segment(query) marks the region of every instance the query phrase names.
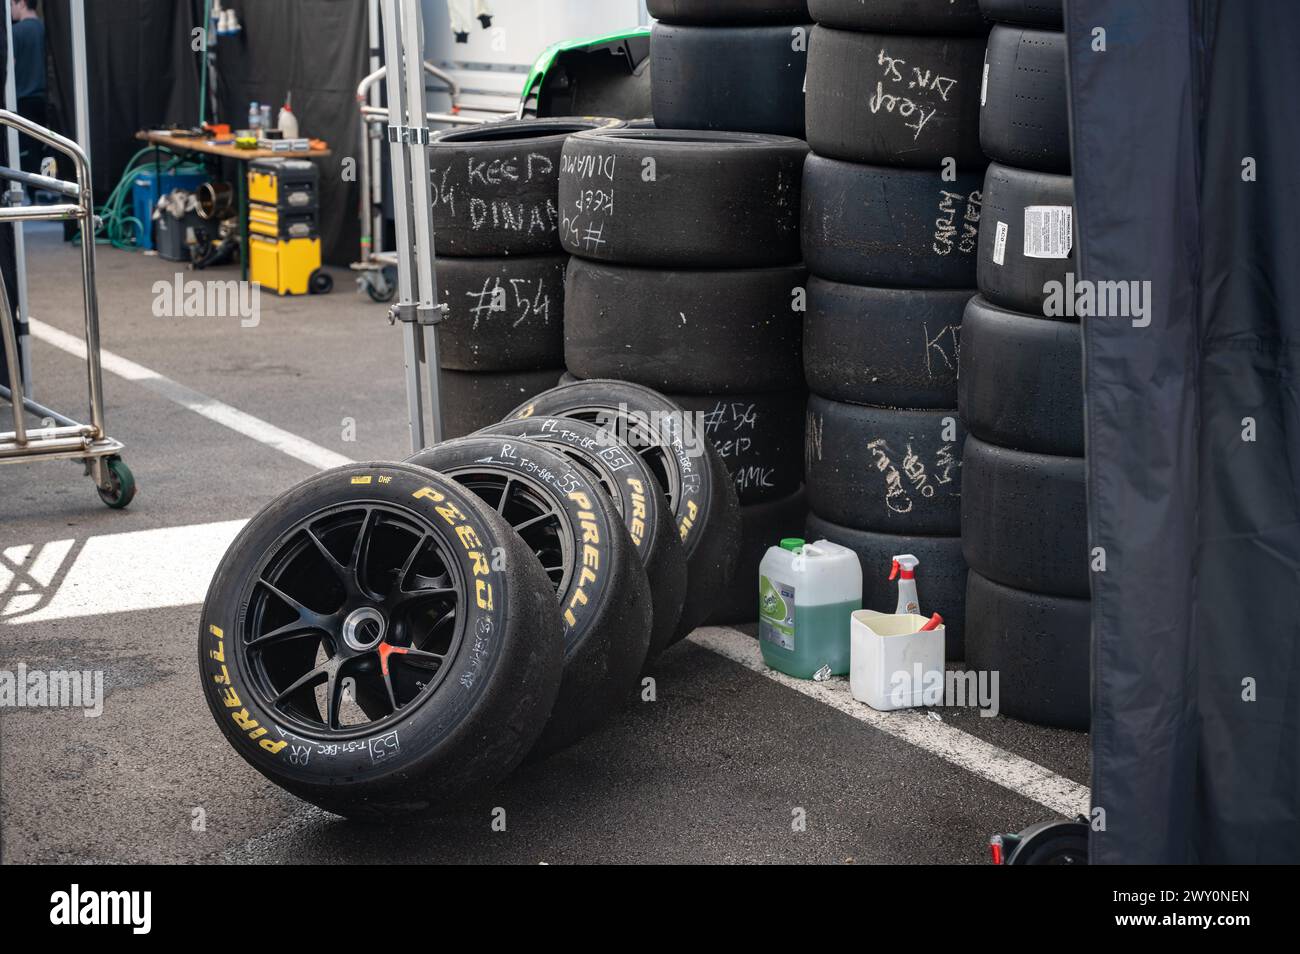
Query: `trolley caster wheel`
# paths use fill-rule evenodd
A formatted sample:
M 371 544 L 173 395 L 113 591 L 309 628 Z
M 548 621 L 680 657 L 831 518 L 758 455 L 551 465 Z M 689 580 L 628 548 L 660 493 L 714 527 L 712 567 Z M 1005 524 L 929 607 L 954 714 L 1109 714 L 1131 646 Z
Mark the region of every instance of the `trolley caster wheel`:
M 110 484 L 110 488 L 97 487 L 97 491 L 102 501 L 111 509 L 122 509 L 128 506 L 135 497 L 137 489 L 133 474 L 119 456 L 114 455 L 105 459 L 104 464 L 107 471 Z
M 396 292 L 398 275 L 396 267 L 389 265 L 382 268 L 378 277 L 364 279 L 365 288 L 370 298 L 377 303 L 385 303 L 392 300 Z
M 1088 865 L 1089 826 L 1084 820 L 1043 822 L 1032 826 L 1017 834 L 996 836 L 990 841 L 995 864 L 1012 865 Z
M 319 269 L 312 272 L 309 279 L 309 292 L 312 294 L 326 294 L 332 291 L 334 283 L 331 275 Z

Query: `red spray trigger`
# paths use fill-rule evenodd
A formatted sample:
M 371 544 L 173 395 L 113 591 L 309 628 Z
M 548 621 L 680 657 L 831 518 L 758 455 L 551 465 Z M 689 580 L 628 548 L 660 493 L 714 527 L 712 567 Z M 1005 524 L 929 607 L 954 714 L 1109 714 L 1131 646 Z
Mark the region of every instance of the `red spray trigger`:
M 891 571 L 888 579 L 891 581 L 895 579 L 898 575 L 900 568 L 899 564 L 897 560 L 893 560 L 891 563 Z

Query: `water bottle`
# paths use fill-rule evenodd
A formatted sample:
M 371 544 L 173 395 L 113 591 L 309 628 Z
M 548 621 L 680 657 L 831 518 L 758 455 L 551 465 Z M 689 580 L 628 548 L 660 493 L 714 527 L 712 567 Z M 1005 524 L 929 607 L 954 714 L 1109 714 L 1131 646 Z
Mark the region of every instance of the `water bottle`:
M 250 104 L 248 116 L 248 127 L 250 131 L 256 132 L 260 129 L 261 115 L 258 102 L 254 101 Z

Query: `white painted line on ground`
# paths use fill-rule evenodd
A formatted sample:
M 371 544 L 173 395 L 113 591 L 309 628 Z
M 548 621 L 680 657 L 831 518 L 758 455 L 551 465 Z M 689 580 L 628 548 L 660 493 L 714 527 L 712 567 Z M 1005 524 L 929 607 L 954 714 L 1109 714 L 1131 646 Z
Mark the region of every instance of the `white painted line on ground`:
M 231 521 L 92 536 L 78 546 L 74 540 L 53 541 L 36 547 L 21 545 L 0 551 L 0 621 L 12 624 L 41 622 L 203 603 L 209 583 L 223 554 L 246 521 Z
M 932 720 L 919 711 L 880 712 L 854 699 L 849 691 L 847 680 L 837 679 L 820 682 L 794 678 L 768 668 L 764 663 L 756 640 L 736 630 L 723 627 L 704 627 L 695 631 L 689 638 L 693 643 L 717 653 L 787 687 L 834 708 L 859 721 L 929 752 L 980 777 L 1032 800 L 1064 816 L 1090 813 L 1090 793 L 1088 788 L 1056 774 L 1044 767 L 1007 751 L 945 723 Z
M 353 462 L 350 458 L 309 441 L 206 395 L 110 351 L 101 350 L 101 363 L 104 370 L 140 385 L 214 422 L 322 470 Z M 30 323 L 32 336 L 84 361 L 86 355 L 85 342 L 79 338 L 33 318 Z

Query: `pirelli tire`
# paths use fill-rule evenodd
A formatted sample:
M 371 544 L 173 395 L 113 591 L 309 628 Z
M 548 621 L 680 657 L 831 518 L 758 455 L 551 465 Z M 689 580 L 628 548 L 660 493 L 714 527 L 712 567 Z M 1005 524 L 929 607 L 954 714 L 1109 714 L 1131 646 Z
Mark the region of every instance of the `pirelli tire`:
M 977 0 L 983 16 L 990 21 L 1059 30 L 1064 29 L 1064 0 Z
M 916 573 L 922 614 L 940 613 L 945 623 L 945 652 L 949 660 L 965 659 L 967 570 L 960 537 L 887 534 L 847 527 L 814 514 L 808 514 L 804 536 L 810 540 L 827 539 L 857 552 L 863 571 L 863 608 L 893 613 L 897 604 L 897 582 L 888 580 L 893 556 L 909 553 L 920 561 Z
M 809 27 L 804 24 L 688 25 L 660 22 L 653 25 L 649 53 L 654 64 L 652 79 L 652 109 L 657 127 L 673 129 L 718 129 L 804 137 L 804 86 Z
M 554 587 L 563 626 L 564 670 L 558 695 L 548 721 L 532 752 L 542 756 L 577 741 L 630 699 L 647 657 L 652 627 L 651 594 L 644 567 L 613 504 L 590 475 L 557 449 L 522 438 L 475 435 L 432 446 L 413 456 L 410 462 L 445 474 L 479 496 L 514 528 L 531 551 L 528 559 L 541 565 Z
M 796 138 L 752 133 L 636 128 L 594 130 L 570 136 L 564 145 L 559 186 L 561 242 L 572 255 L 600 261 L 673 268 L 749 268 L 798 263 L 801 168 L 808 145 Z
M 831 0 L 809 0 L 808 6 L 813 19 L 823 26 L 850 31 L 919 34 L 984 34 L 988 29 L 976 0 Z
M 439 362 L 444 369 L 479 372 L 530 371 L 560 367 L 564 362 L 564 340 L 565 274 L 569 256 L 562 254 L 532 256 L 437 258 L 435 267 L 440 301 L 448 306 L 439 328 Z
M 734 574 L 741 531 L 737 496 L 726 466 L 709 439 L 696 428 L 693 418 L 679 405 L 654 390 L 622 381 L 595 379 L 562 384 L 529 400 L 506 416 L 512 419 L 544 415 L 576 418 L 598 424 L 633 447 L 649 465 L 666 496 L 677 525 L 688 567 L 687 591 L 673 641 L 681 639 L 708 617 L 718 590 L 728 585 Z
M 563 373 L 562 366 L 551 369 L 501 372 L 442 370 L 440 374 L 440 397 L 445 439 L 466 436 L 499 420 L 523 399 L 555 385 Z
M 805 471 L 810 509 L 822 517 L 852 528 L 904 535 L 958 535 L 961 531 L 961 507 L 964 481 L 961 451 L 966 432 L 955 410 L 910 410 L 873 407 L 833 401 L 814 394 L 808 400 L 805 457 Z
M 1071 176 L 1029 171 L 992 163 L 986 173 L 978 248 L 977 284 L 982 295 L 992 303 L 1016 311 L 1041 315 L 1052 282 L 1065 289 L 1068 274 L 1077 274 L 1074 250 L 1073 182 Z
M 708 394 L 752 389 L 756 382 L 773 391 L 803 388 L 800 348 L 801 315 L 796 309 L 808 278 L 800 265 L 745 269 L 656 269 L 572 259 L 568 271 L 564 322 L 565 365 L 578 378 L 608 377 L 629 380 L 665 391 Z
M 810 32 L 807 68 L 805 118 L 808 144 L 816 155 L 845 161 L 939 171 L 945 160 L 955 160 L 958 172 L 982 170 L 987 161 L 980 147 L 980 82 L 985 46 L 984 36 L 925 36 L 847 31 L 818 25 Z
M 630 447 L 589 422 L 568 418 L 536 416 L 494 423 L 483 431 L 494 436 L 522 437 L 560 450 L 586 471 L 607 494 L 623 520 L 633 544 L 644 565 L 651 592 L 653 623 L 648 654 L 653 658 L 672 641 L 683 606 L 687 585 L 687 567 L 675 521 L 647 463 Z
M 783 538 L 801 536 L 807 511 L 806 493 L 800 488 L 788 496 L 761 503 L 740 506 L 741 537 L 737 567 L 731 583 L 717 594 L 715 605 L 707 620 L 708 624 L 741 623 L 753 622 L 758 619 L 759 607 L 758 583 L 759 567 L 768 547 L 775 545 Z
M 963 452 L 962 540 L 967 565 L 989 579 L 1019 589 L 1079 598 L 1089 597 L 1090 587 L 1086 516 L 1085 469 L 1083 458 L 1039 454 L 1007 449 L 969 436 Z
M 439 257 L 529 255 L 559 252 L 557 183 L 562 145 L 570 134 L 590 129 L 623 125 L 619 120 L 587 117 L 504 120 L 467 127 L 456 127 L 434 134 L 429 143 L 431 213 Z
M 217 568 L 201 613 L 198 654 L 203 694 L 221 732 L 241 756 L 272 782 L 332 813 L 361 818 L 389 818 L 437 812 L 504 779 L 535 742 L 558 694 L 563 662 L 563 634 L 552 586 L 517 534 L 497 513 L 448 478 L 404 463 L 357 463 L 317 474 L 276 498 L 253 517 L 232 543 Z M 494 552 L 504 555 L 496 564 L 484 557 Z
M 1084 446 L 1081 326 L 1075 322 L 1057 321 L 997 308 L 978 296 L 969 300 L 962 323 L 961 377 L 958 383 L 958 408 L 969 433 L 986 442 L 1008 448 L 1049 455 L 1084 457 Z
M 1036 724 L 1086 731 L 1090 722 L 1090 678 L 1091 602 L 1087 599 L 1034 593 L 1001 585 L 972 570 L 969 574 L 966 606 L 967 620 L 965 661 L 968 669 L 999 673 L 999 709 L 1002 714 Z
M 720 25 L 729 25 L 753 23 L 802 23 L 810 21 L 807 0 L 646 0 L 650 15 L 659 20 L 670 23 Z
M 989 159 L 1015 167 L 1065 174 L 1071 170 L 1067 93 L 1065 36 L 1062 32 L 1001 24 L 994 27 L 988 37 L 984 104 L 980 112 L 979 142 Z
M 810 154 L 805 162 L 802 191 L 802 243 L 804 262 L 811 273 L 825 279 L 858 285 L 910 288 L 975 288 L 984 171 L 958 172 L 953 182 L 945 180 L 938 169 L 897 169 L 840 161 Z
M 885 288 L 845 284 L 815 277 L 808 279 L 803 348 L 804 369 L 809 388 L 819 395 L 843 402 L 913 408 L 951 408 L 956 406 L 962 317 L 971 296 L 970 290 Z

